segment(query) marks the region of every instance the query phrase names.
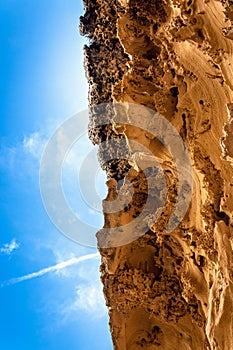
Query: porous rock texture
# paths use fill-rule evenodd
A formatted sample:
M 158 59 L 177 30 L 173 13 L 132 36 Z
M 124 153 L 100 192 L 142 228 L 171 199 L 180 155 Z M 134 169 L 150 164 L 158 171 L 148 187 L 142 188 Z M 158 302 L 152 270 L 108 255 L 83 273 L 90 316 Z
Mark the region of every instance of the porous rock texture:
M 129 153 L 136 153 L 129 140 L 137 140 L 157 157 L 165 175 L 166 183 L 166 201 L 159 221 L 152 214 L 144 221 L 147 226 L 146 233 L 126 244 L 111 247 L 102 245 L 108 238 L 105 231 L 100 230 L 97 235 L 102 260 L 101 271 L 105 297 L 109 312 L 111 333 L 115 350 L 153 349 L 176 350 L 233 350 L 233 262 L 232 258 L 233 240 L 233 141 L 233 0 L 84 0 L 85 13 L 80 22 L 81 33 L 89 37 L 89 45 L 85 45 L 85 66 L 89 83 L 90 125 L 89 135 L 93 143 L 100 145 L 100 161 L 108 176 L 107 186 L 109 190 L 106 202 L 126 196 L 129 183 L 133 184 L 134 193 L 129 206 L 117 213 L 105 213 L 105 227 L 121 227 L 124 234 L 124 224 L 135 219 L 143 209 L 147 196 L 147 178 L 138 165 L 122 157 L 109 160 L 106 155 L 112 151 L 102 146 L 103 141 L 113 138 L 117 142 L 121 141 Z M 113 102 L 135 105 L 143 105 L 164 116 L 177 130 L 185 143 L 191 158 L 194 183 L 190 205 L 184 219 L 172 232 L 168 233 L 165 229 L 177 192 L 177 174 L 170 153 L 153 135 L 138 127 L 114 124 L 114 111 L 106 107 L 105 113 L 109 119 L 109 124 L 98 125 L 98 104 Z M 149 176 L 157 184 L 156 195 L 159 199 L 163 192 L 160 184 L 160 173 L 152 168 L 147 157 Z

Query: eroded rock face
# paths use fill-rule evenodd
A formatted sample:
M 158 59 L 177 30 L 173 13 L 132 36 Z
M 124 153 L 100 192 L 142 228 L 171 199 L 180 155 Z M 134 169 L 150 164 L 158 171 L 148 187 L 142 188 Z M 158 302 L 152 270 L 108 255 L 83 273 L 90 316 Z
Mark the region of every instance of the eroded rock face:
M 233 31 L 233 0 L 184 0 L 85 0 L 85 15 L 81 19 L 81 33 L 90 37 L 90 45 L 85 47 L 86 60 L 85 65 L 90 88 L 89 97 L 91 119 L 89 136 L 93 142 L 100 145 L 100 162 L 107 172 L 109 193 L 106 201 L 110 202 L 118 197 L 126 201 L 133 183 L 133 193 L 130 204 L 117 213 L 105 213 L 105 228 L 120 227 L 123 235 L 133 234 L 136 238 L 125 244 L 106 244 L 110 239 L 102 229 L 97 235 L 102 259 L 101 271 L 107 305 L 109 309 L 111 331 L 115 349 L 124 350 L 148 349 L 181 350 L 233 350 L 233 263 L 232 259 L 233 239 L 233 167 Z M 190 205 L 183 220 L 169 234 L 166 229 L 177 195 L 178 182 L 177 168 L 169 150 L 153 135 L 144 129 L 129 123 L 125 125 L 115 123 L 114 105 L 102 106 L 109 122 L 100 126 L 98 120 L 101 114 L 96 104 L 120 102 L 125 107 L 126 119 L 133 121 L 133 106 L 143 105 L 165 117 L 177 130 L 185 144 L 191 159 L 194 183 Z M 148 197 L 153 213 L 143 218 L 143 234 L 140 235 L 141 226 L 136 224 L 131 233 L 127 232 L 126 224 L 134 221 L 143 210 Z M 111 157 L 112 149 L 103 147 L 103 142 L 112 138 L 133 157 L 134 161 L 126 157 Z M 147 153 L 137 149 L 132 141 L 137 141 L 156 157 L 162 168 L 166 184 L 166 195 L 162 184 L 160 171 L 151 164 Z M 156 184 L 154 192 L 148 196 L 148 179 Z M 146 163 L 147 175 L 141 170 L 137 156 Z M 144 113 L 143 126 L 151 116 Z M 159 219 L 155 215 L 162 206 Z

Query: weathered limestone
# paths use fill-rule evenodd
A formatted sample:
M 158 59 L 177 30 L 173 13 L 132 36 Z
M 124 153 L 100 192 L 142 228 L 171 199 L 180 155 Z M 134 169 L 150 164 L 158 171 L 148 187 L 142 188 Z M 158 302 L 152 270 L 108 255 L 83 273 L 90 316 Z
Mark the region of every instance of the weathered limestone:
M 143 105 L 161 114 L 176 128 L 186 145 L 192 162 L 194 184 L 190 206 L 182 222 L 169 235 L 165 230 L 177 193 L 178 179 L 175 165 L 168 150 L 151 134 L 134 126 L 110 125 L 114 117 L 114 110 L 104 111 L 109 117 L 109 125 L 99 126 L 97 120 L 99 115 L 95 108 L 91 110 L 90 137 L 93 142 L 100 145 L 100 162 L 107 172 L 109 193 L 106 201 L 126 196 L 130 181 L 133 185 L 134 193 L 130 206 L 118 213 L 105 213 L 105 227 L 121 226 L 123 230 L 125 224 L 135 219 L 143 209 L 147 198 L 147 179 L 141 170 L 126 159 L 115 159 L 105 162 L 108 151 L 100 144 L 104 141 L 113 138 L 123 144 L 128 152 L 134 155 L 136 151 L 130 140 L 139 142 L 156 156 L 163 169 L 166 182 L 166 199 L 161 218 L 157 221 L 152 215 L 146 219 L 147 232 L 138 239 L 125 245 L 104 249 L 102 242 L 107 239 L 101 230 L 97 235 L 102 257 L 101 270 L 105 296 L 109 311 L 111 332 L 115 349 L 122 350 L 152 349 L 177 350 L 233 350 L 233 262 L 232 258 L 233 242 L 233 142 L 233 1 L 222 0 L 84 0 L 85 14 L 81 19 L 81 33 L 89 37 L 90 43 L 85 49 L 86 58 L 85 65 L 90 88 L 89 97 L 90 107 L 103 103 L 117 102 Z M 149 176 L 156 184 L 157 192 L 150 199 L 159 201 L 163 197 L 160 172 L 151 170 Z

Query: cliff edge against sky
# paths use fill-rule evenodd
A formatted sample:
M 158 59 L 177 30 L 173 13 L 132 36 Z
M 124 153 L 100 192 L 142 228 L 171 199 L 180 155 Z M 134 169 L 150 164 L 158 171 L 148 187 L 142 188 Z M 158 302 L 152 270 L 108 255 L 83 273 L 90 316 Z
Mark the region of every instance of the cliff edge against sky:
M 233 350 L 233 262 L 232 258 L 233 240 L 233 142 L 233 1 L 227 0 L 143 0 L 84 0 L 85 13 L 80 22 L 81 33 L 90 39 L 89 45 L 85 47 L 85 66 L 89 83 L 90 125 L 89 135 L 94 144 L 99 144 L 100 165 L 107 171 L 109 192 L 105 204 L 120 197 L 123 203 L 133 185 L 133 194 L 129 205 L 117 212 L 105 212 L 105 228 L 121 227 L 122 238 L 129 234 L 136 237 L 123 244 L 114 244 L 103 229 L 97 235 L 102 261 L 101 269 L 103 285 L 110 318 L 110 325 L 114 347 L 118 350 L 156 349 L 173 350 Z M 177 165 L 171 155 L 177 146 L 166 149 L 161 139 L 149 132 L 147 126 L 152 117 L 152 111 L 164 117 L 167 123 L 175 127 L 186 147 L 191 161 L 193 182 L 191 196 L 188 205 L 186 192 L 191 190 L 191 186 L 182 189 L 180 207 L 187 205 L 187 212 L 182 219 L 176 213 L 177 225 L 170 233 L 166 229 L 178 193 L 179 179 Z M 144 209 L 149 197 L 149 207 L 155 205 L 154 212 L 143 217 L 145 233 L 140 234 L 141 225 L 134 225 L 131 234 L 126 229 L 128 223 L 133 222 Z M 122 156 L 111 156 L 111 147 L 104 147 L 102 143 L 113 138 L 116 145 L 125 145 L 126 153 L 134 157 L 134 161 Z M 114 103 L 120 103 L 128 123 L 117 123 L 114 119 Z M 100 114 L 96 106 L 101 105 L 110 123 L 99 123 Z M 155 156 L 161 168 L 153 168 L 148 152 Z M 155 191 L 148 196 L 148 179 Z M 142 120 L 141 128 L 135 118 L 140 111 Z M 137 149 L 136 143 L 142 145 L 149 152 Z M 139 157 L 145 168 L 139 166 Z M 155 216 L 160 208 L 160 217 Z M 183 174 L 187 170 L 184 163 Z M 165 178 L 163 183 L 161 169 Z

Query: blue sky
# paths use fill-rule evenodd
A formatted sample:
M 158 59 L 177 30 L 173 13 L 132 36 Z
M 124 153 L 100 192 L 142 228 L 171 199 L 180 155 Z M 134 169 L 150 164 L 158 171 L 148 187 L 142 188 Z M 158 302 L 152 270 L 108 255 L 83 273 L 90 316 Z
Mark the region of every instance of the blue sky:
M 78 257 L 96 253 L 96 249 L 84 247 L 73 242 L 60 233 L 54 226 L 47 215 L 41 200 L 39 185 L 39 172 L 40 160 L 45 144 L 59 125 L 70 116 L 87 108 L 87 85 L 83 68 L 82 49 L 85 39 L 80 37 L 78 30 L 78 20 L 83 11 L 81 0 L 0 0 L 0 93 L 1 97 L 0 112 L 1 117 L 0 136 L 0 178 L 1 204 L 0 267 L 0 348 L 6 350 L 22 349 L 27 350 L 63 350 L 67 349 L 94 350 L 112 350 L 107 314 L 99 278 L 99 257 L 77 262 Z M 86 206 L 78 195 L 76 203 L 77 185 L 74 161 L 78 162 L 78 157 L 74 159 L 69 155 L 64 178 L 64 185 L 70 205 L 84 217 L 98 227 L 102 226 L 102 216 Z M 90 149 L 90 145 L 86 139 L 81 142 L 86 151 Z M 14 280 L 26 275 L 30 275 L 27 280 Z M 64 268 L 64 263 L 71 259 L 73 263 Z M 41 270 L 49 268 L 55 266 L 42 275 Z

